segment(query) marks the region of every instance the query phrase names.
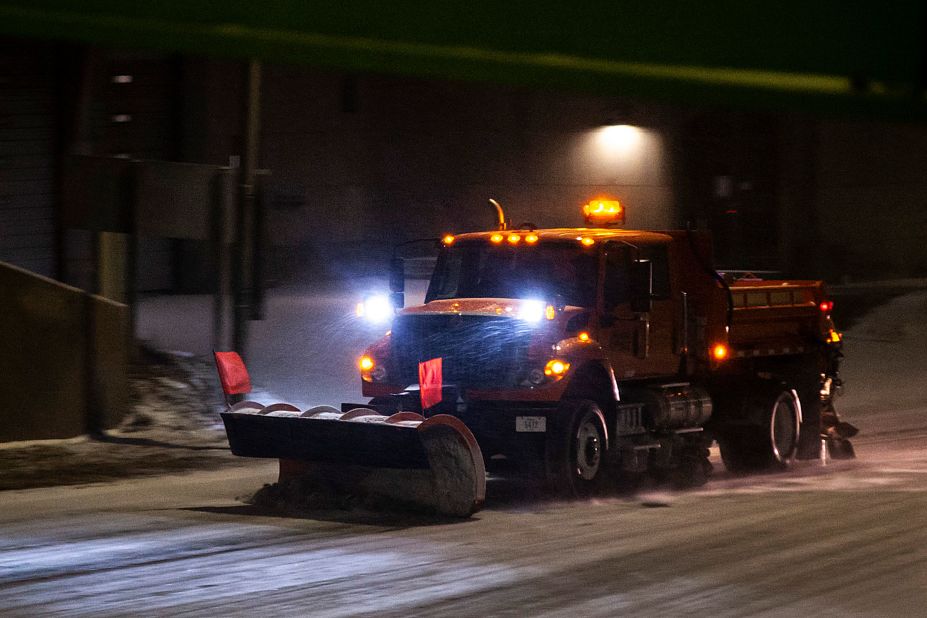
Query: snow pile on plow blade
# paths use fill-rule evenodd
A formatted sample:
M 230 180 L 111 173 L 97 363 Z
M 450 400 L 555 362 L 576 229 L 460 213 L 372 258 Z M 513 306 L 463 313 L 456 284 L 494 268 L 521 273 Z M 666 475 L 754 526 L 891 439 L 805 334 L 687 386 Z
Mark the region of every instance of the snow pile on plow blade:
M 389 501 L 450 516 L 466 517 L 481 509 L 485 496 L 485 471 L 481 452 L 472 434 L 459 419 L 448 415 L 437 415 L 427 419 L 415 413 L 404 411 L 387 417 L 372 409 L 358 408 L 342 413 L 327 405 L 301 412 L 288 404 L 276 404 L 266 407 L 253 402 L 241 402 L 222 414 L 232 453 L 247 457 L 276 458 L 280 460 L 280 484 L 295 480 L 317 478 L 343 492 Z

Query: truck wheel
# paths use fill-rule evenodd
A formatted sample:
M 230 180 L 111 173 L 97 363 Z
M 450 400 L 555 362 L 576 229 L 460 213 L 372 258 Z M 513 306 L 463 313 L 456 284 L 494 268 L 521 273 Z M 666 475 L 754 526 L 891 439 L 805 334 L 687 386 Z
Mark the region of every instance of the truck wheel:
M 794 460 L 800 441 L 799 409 L 793 393 L 789 391 L 784 391 L 779 394 L 770 412 L 768 421 L 769 433 L 768 450 L 764 444 L 764 450 L 768 451 L 770 465 L 786 467 Z
M 559 493 L 577 497 L 585 497 L 593 494 L 600 490 L 606 476 L 606 440 L 604 415 L 596 403 L 589 400 L 568 400 L 561 403 L 560 417 L 568 431 L 554 437 L 555 444 L 548 456 L 552 482 Z
M 800 429 L 798 409 L 793 392 L 786 390 L 774 390 L 771 394 L 759 395 L 753 405 L 760 421 L 757 425 L 737 426 L 729 428 L 719 436 L 719 444 L 724 465 L 732 472 L 743 472 L 786 468 L 793 460 L 798 449 Z

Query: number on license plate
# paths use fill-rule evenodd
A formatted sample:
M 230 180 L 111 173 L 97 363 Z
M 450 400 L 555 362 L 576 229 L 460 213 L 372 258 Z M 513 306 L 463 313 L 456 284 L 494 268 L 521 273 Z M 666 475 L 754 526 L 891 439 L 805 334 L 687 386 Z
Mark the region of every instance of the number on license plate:
M 546 432 L 546 416 L 516 416 L 515 422 L 516 428 L 516 432 Z

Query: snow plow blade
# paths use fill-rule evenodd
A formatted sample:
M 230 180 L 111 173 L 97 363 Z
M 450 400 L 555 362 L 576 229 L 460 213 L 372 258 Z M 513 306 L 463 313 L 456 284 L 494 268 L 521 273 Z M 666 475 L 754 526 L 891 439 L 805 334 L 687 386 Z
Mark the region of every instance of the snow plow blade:
M 457 517 L 466 517 L 481 509 L 485 496 L 485 471 L 481 452 L 472 434 L 460 420 L 450 415 L 437 415 L 427 419 L 415 413 L 403 411 L 388 417 L 370 409 L 359 408 L 342 413 L 326 405 L 301 412 L 293 406 L 278 404 L 266 407 L 250 402 L 244 402 L 221 414 L 233 454 L 247 457 L 276 458 L 280 460 L 279 487 L 296 482 L 317 480 L 339 492 Z

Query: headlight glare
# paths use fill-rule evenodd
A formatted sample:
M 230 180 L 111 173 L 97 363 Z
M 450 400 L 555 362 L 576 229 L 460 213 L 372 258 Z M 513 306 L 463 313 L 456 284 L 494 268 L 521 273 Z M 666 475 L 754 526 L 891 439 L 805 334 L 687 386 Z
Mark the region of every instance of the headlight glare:
M 526 300 L 521 303 L 518 310 L 518 318 L 526 322 L 533 323 L 538 323 L 544 318 L 545 314 L 546 305 L 543 301 L 537 300 Z
M 363 302 L 358 304 L 356 310 L 356 315 L 373 324 L 384 324 L 390 321 L 394 314 L 394 308 L 388 295 L 375 295 L 366 298 Z

